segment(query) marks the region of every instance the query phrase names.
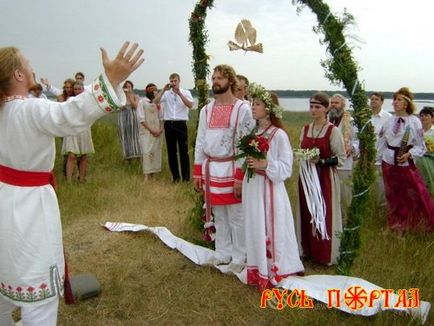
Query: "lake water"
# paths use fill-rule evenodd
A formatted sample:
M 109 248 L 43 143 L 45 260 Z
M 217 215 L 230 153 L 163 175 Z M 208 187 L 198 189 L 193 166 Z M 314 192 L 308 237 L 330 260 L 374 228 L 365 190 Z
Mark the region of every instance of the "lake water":
M 307 112 L 309 109 L 309 98 L 279 98 L 279 102 L 282 107 L 287 111 L 300 112 Z M 434 99 L 430 100 L 418 100 L 414 101 L 417 108 L 417 113 L 425 106 L 434 106 Z M 385 99 L 383 106 L 383 110 L 384 109 L 389 112 L 393 112 L 392 99 Z M 347 107 L 350 107 L 350 104 L 347 100 Z

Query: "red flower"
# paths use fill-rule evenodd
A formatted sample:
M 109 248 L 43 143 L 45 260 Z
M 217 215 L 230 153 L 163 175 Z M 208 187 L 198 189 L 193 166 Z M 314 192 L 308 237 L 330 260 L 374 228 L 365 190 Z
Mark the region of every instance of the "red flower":
M 22 292 L 23 289 L 19 286 L 15 289 L 17 290 L 15 291 Z
M 268 152 L 269 148 L 268 140 L 263 137 L 259 136 L 258 136 L 256 140 L 257 140 L 258 144 L 258 149 L 259 147 L 260 152 L 264 153 Z
M 110 112 L 113 110 L 109 107 L 106 107 L 105 110 L 106 112 Z
M 47 286 L 45 283 L 42 283 L 39 287 L 40 289 L 44 289 L 48 287 Z
M 98 96 L 98 101 L 101 102 L 103 102 L 104 101 L 104 97 L 101 95 Z
M 28 287 L 27 291 L 30 292 L 34 292 L 35 289 L 31 286 L 29 287 Z
M 95 84 L 94 89 L 96 91 L 100 88 L 99 84 Z

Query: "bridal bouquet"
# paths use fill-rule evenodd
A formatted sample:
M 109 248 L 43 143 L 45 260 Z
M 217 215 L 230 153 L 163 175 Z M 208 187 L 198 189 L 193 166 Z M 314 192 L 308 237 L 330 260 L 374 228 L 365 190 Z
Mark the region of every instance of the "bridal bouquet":
M 265 159 L 269 148 L 269 144 L 267 139 L 261 135 L 257 135 L 253 132 L 241 138 L 237 146 L 240 154 L 236 155 L 236 159 L 244 158 L 249 156 L 258 159 Z M 251 177 L 255 174 L 255 170 L 247 166 L 247 162 L 245 160 L 242 166 L 242 170 L 247 174 L 247 181 L 249 181 Z
M 318 158 L 319 158 L 320 153 L 319 149 L 315 147 L 316 148 L 306 149 L 295 149 L 294 152 L 295 156 L 301 159 L 307 160 L 308 161 L 315 160 Z
M 432 136 L 425 135 L 424 137 L 425 145 L 426 143 L 427 152 L 431 154 L 434 154 L 434 137 Z

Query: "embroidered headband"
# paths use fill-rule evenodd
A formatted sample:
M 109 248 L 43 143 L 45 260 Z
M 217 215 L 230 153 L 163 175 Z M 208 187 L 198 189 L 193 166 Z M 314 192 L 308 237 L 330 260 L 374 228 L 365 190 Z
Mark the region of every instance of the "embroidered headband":
M 265 105 L 265 110 L 269 113 L 273 113 L 276 118 L 281 119 L 282 119 L 283 115 L 283 108 L 275 104 L 272 99 L 270 94 L 264 87 L 260 85 L 255 83 L 251 83 L 248 88 L 248 92 L 252 99 L 258 99 L 262 101 Z

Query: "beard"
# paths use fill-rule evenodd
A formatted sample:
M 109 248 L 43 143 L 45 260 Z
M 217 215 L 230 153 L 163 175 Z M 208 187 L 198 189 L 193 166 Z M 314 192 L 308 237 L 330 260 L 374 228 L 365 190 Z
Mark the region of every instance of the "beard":
M 151 102 L 155 97 L 154 92 L 150 92 L 148 93 L 147 91 L 146 96 Z
M 229 90 L 230 86 L 229 81 L 227 84 L 222 86 L 215 84 L 212 86 L 212 90 L 215 95 L 219 94 L 223 94 L 227 92 Z
M 333 107 L 329 110 L 328 115 L 330 120 L 338 119 L 342 117 L 344 111 Z

